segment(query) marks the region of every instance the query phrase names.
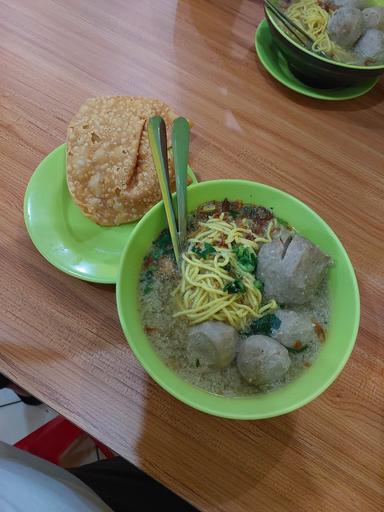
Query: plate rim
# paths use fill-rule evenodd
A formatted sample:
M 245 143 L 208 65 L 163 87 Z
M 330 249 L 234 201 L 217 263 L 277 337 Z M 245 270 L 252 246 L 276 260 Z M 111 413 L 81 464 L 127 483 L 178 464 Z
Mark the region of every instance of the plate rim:
M 366 94 L 374 88 L 381 77 L 373 78 L 371 84 L 368 80 L 366 88 L 357 92 L 341 97 L 327 96 L 321 92 L 323 89 L 317 89 L 306 86 L 303 82 L 303 88 L 295 87 L 295 84 L 291 84 L 283 80 L 282 76 L 278 74 L 270 68 L 267 61 L 260 50 L 263 45 L 261 42 L 260 32 L 265 29 L 269 29 L 267 21 L 264 17 L 256 28 L 255 35 L 255 49 L 260 62 L 266 71 L 277 81 L 289 89 L 294 91 L 299 94 L 319 100 L 326 101 L 344 101 L 358 98 Z M 280 50 L 276 47 L 276 51 L 280 54 L 281 58 L 286 61 Z M 340 88 L 346 90 L 349 88 Z M 273 42 L 274 46 L 277 45 Z
M 119 256 L 119 261 L 116 267 L 114 278 L 106 277 L 99 277 L 94 274 L 90 275 L 84 274 L 70 269 L 50 256 L 49 252 L 40 247 L 34 235 L 31 224 L 31 218 L 28 211 L 28 202 L 31 195 L 30 191 L 34 177 L 44 163 L 45 164 L 66 146 L 66 142 L 56 146 L 56 147 L 42 158 L 29 177 L 27 185 L 25 189 L 23 201 L 23 212 L 24 222 L 28 235 L 34 246 L 42 257 L 50 264 L 62 272 L 66 274 L 79 279 L 83 281 L 100 284 L 116 284 L 119 272 L 120 260 L 128 238 L 126 237 Z M 198 183 L 197 177 L 191 167 L 188 164 L 188 174 L 191 178 L 193 184 Z M 134 226 L 131 232 L 133 232 L 140 219 L 133 222 Z

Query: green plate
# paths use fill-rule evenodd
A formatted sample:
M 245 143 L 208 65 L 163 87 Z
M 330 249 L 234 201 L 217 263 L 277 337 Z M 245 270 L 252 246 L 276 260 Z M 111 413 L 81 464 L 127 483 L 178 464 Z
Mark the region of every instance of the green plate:
M 50 263 L 62 271 L 72 276 L 88 281 L 107 284 L 116 284 L 120 256 L 125 245 L 138 222 L 112 227 L 103 227 L 94 223 L 85 216 L 73 201 L 68 191 L 66 179 L 66 145 L 63 144 L 50 153 L 38 166 L 29 181 L 24 200 L 24 217 L 26 226 L 31 239 L 38 250 Z M 189 167 L 189 175 L 194 183 L 198 181 Z
M 314 98 L 324 100 L 336 101 L 352 99 L 363 95 L 372 89 L 377 83 L 379 78 L 368 79 L 363 85 L 358 85 L 337 89 L 320 89 L 312 88 L 298 80 L 292 73 L 289 68 L 286 60 L 274 42 L 267 21 L 264 19 L 259 25 L 256 31 L 255 38 L 255 46 L 259 59 L 264 67 L 274 78 L 287 87 L 301 94 Z
M 207 181 L 188 187 L 188 211 L 192 212 L 201 204 L 208 201 L 227 199 L 273 207 L 275 215 L 284 219 L 297 228 L 299 233 L 311 240 L 330 256 L 334 263 L 329 272 L 330 312 L 330 321 L 326 340 L 313 364 L 291 383 L 269 393 L 235 398 L 213 394 L 191 385 L 170 369 L 158 355 L 144 331 L 139 310 L 138 285 L 142 263 L 152 244 L 166 224 L 165 214 L 161 204 L 156 205 L 142 218 L 123 252 L 119 268 L 119 275 L 116 288 L 117 303 L 120 322 L 132 350 L 145 369 L 159 385 L 178 399 L 197 409 L 214 415 L 239 419 L 258 419 L 276 416 L 292 411 L 306 404 L 321 394 L 336 378 L 342 370 L 354 346 L 359 324 L 360 308 L 358 286 L 352 265 L 346 252 L 338 238 L 328 225 L 314 211 L 294 197 L 282 191 L 260 183 L 240 180 L 223 180 Z

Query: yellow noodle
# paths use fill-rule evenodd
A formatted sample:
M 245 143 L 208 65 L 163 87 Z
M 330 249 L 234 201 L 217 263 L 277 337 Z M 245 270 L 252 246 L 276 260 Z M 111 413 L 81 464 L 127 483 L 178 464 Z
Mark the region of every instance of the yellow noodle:
M 223 213 L 217 218 L 210 218 L 205 222 L 200 222 L 198 231 L 188 240 L 187 250 L 183 253 L 181 269 L 182 275 L 181 282 L 175 292 L 179 309 L 174 317 L 185 316 L 192 325 L 211 319 L 220 320 L 228 323 L 237 329 L 243 329 L 251 319 L 260 317 L 278 307 L 274 299 L 262 306 L 262 292 L 255 287 L 255 279 L 253 275 L 240 269 L 237 265 L 237 258 L 232 249 L 232 243 L 248 247 L 251 252 L 257 253 L 261 244 L 271 241 L 273 232 L 276 227 L 275 219 L 269 222 L 264 236 L 255 235 L 245 221 L 241 224 L 245 227 L 240 227 L 234 222 L 225 221 Z M 225 267 L 229 264 L 236 269 L 245 288 L 244 292 L 230 294 L 223 288 L 235 280 Z M 208 259 L 201 259 L 192 249 L 197 246 L 204 247 L 204 243 L 209 243 L 215 248 L 216 252 L 209 255 Z
M 332 41 L 329 36 L 327 29 L 330 15 L 325 9 L 321 7 L 321 3 L 315 0 L 296 0 L 286 10 L 289 17 L 306 32 L 311 36 L 314 41 L 312 49 L 314 52 L 323 51 L 336 60 L 345 62 L 348 58 L 348 53 Z

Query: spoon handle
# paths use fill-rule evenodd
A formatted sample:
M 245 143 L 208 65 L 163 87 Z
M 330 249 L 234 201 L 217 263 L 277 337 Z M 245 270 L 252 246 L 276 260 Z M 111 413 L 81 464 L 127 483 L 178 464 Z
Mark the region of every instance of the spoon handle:
M 152 156 L 158 179 L 163 199 L 168 226 L 170 233 L 174 252 L 177 264 L 179 265 L 180 257 L 180 247 L 176 224 L 175 216 L 170 189 L 170 183 L 168 167 L 166 126 L 164 121 L 160 116 L 156 116 L 149 119 L 148 124 L 148 133 Z
M 187 226 L 187 174 L 189 150 L 189 138 L 190 130 L 188 121 L 184 117 L 179 117 L 173 122 L 172 129 L 172 144 L 176 183 L 177 210 L 178 224 L 178 231 L 180 246 L 181 250 L 183 248 L 186 236 Z

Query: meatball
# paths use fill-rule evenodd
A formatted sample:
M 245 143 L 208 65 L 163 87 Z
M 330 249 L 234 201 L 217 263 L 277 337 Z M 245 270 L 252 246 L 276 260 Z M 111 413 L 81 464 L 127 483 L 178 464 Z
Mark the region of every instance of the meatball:
M 324 2 L 325 7 L 329 7 L 334 10 L 344 7 L 356 8 L 361 9 L 362 6 L 364 2 L 363 0 L 328 0 Z
M 280 343 L 286 347 L 298 350 L 308 345 L 313 339 L 315 334 L 313 325 L 309 317 L 303 313 L 296 312 L 292 310 L 278 310 L 273 314 L 281 321 L 280 326 L 276 329 L 272 329 L 271 336 Z
M 362 34 L 364 26 L 362 13 L 359 9 L 351 7 L 342 7 L 334 12 L 330 18 L 328 24 L 328 33 L 331 40 L 341 47 L 348 49 L 353 47 L 353 46 Z
M 188 333 L 187 350 L 187 354 L 189 362 L 194 365 L 210 368 L 226 368 L 235 358 L 239 340 L 237 331 L 231 326 L 219 321 L 206 321 L 191 328 Z
M 384 60 L 384 33 L 379 30 L 375 29 L 368 29 L 365 34 L 361 37 L 355 46 L 354 51 L 360 58 L 364 59 L 364 63 L 367 63 L 367 61 L 371 61 L 373 63 L 378 63 Z
M 325 276 L 330 263 L 331 259 L 309 240 L 298 235 L 296 235 L 285 240 L 276 239 L 269 243 L 262 245 L 258 257 L 257 277 L 264 283 L 264 294 L 267 299 L 273 299 L 282 304 L 303 304 L 311 300 L 319 285 Z
M 290 366 L 290 359 L 287 349 L 270 337 L 262 335 L 255 335 L 247 338 L 241 344 L 237 360 L 237 365 L 240 375 L 249 383 L 256 385 L 261 385 L 270 383 L 277 380 L 285 375 Z
M 384 7 L 371 7 L 363 10 L 362 13 L 365 27 L 367 28 L 384 29 Z

